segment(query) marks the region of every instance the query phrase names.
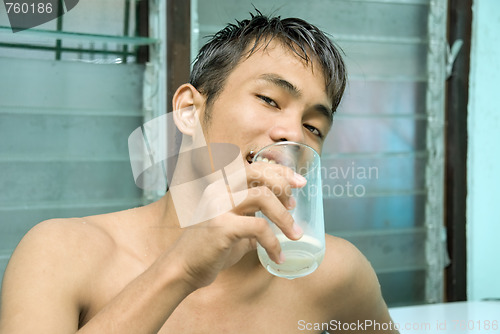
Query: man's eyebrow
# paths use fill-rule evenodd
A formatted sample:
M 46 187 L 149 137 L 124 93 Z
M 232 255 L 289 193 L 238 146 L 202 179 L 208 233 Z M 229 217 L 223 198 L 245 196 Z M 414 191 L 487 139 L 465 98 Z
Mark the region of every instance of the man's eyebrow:
M 333 122 L 333 113 L 332 109 L 322 104 L 316 104 L 314 107 L 315 110 L 326 117 L 328 119 L 330 126 Z
M 284 89 L 289 93 L 295 97 L 299 97 L 303 94 L 302 93 L 297 87 L 277 74 L 268 73 L 260 76 L 258 78 L 269 82 L 279 87 Z

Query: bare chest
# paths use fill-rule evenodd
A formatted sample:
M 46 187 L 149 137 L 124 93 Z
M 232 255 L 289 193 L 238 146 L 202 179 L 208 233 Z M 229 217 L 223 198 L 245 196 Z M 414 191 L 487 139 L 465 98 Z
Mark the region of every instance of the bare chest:
M 301 323 L 317 323 L 327 321 L 327 312 L 316 305 L 311 296 L 296 290 L 293 284 L 288 285 L 290 281 L 280 279 L 274 282 L 267 288 L 256 289 L 255 287 L 242 285 L 236 293 L 232 293 L 230 288 L 227 293 L 210 295 L 206 299 L 195 294 L 188 297 L 177 308 L 163 327 L 160 333 L 236 333 L 240 334 L 271 333 L 305 333 L 301 327 Z M 322 331 L 309 330 L 308 333 L 321 333 Z
M 261 333 L 271 333 L 275 334 L 284 333 L 304 333 L 303 324 L 310 323 L 319 323 L 326 320 L 319 314 L 314 314 L 312 309 L 307 310 L 301 307 L 300 301 L 292 305 L 288 305 L 271 302 L 267 303 L 263 301 L 257 305 L 247 305 L 243 304 L 235 305 L 224 305 L 224 300 L 214 301 L 214 307 L 201 309 L 196 308 L 186 309 L 182 303 L 165 324 L 159 333 L 163 334 L 172 333 L 195 333 L 199 334 L 226 333 L 250 334 Z M 309 330 L 308 333 L 321 333 L 322 331 Z
M 175 333 L 195 333 L 199 334 L 208 333 L 236 333 L 240 334 L 251 333 L 304 333 L 303 324 L 316 323 L 321 323 L 329 320 L 324 310 L 315 303 L 314 297 L 287 280 L 280 279 L 270 282 L 263 280 L 261 276 L 257 275 L 236 286 L 232 285 L 224 288 L 212 286 L 195 292 L 180 303 L 159 332 L 160 334 Z M 83 314 L 81 325 L 85 324 L 110 302 L 133 280 L 147 269 L 147 265 L 133 258 L 118 256 L 110 260 L 107 266 L 97 273 L 93 280 L 92 288 L 89 292 L 88 306 Z M 321 333 L 322 331 L 308 330 L 307 333 Z

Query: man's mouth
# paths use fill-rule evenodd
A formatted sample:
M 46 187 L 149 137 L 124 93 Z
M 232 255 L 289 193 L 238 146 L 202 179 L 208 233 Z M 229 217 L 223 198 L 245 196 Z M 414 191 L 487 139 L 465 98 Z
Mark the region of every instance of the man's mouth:
M 263 162 L 273 164 L 277 163 L 276 162 L 275 160 L 266 158 L 264 156 L 264 158 L 260 156 L 258 158 L 257 156 L 256 162 Z
M 254 160 L 257 162 L 263 162 L 273 164 L 277 163 L 276 162 L 275 160 L 260 156 L 259 156 Z M 247 162 L 250 164 L 252 164 L 255 156 L 255 154 L 252 150 L 246 157 Z

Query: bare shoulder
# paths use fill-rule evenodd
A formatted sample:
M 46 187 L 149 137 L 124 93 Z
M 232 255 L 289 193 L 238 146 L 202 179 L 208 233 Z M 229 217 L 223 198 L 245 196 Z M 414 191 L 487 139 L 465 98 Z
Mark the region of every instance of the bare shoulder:
M 104 253 L 112 249 L 112 240 L 106 232 L 97 225 L 89 223 L 87 219 L 81 218 L 70 218 L 68 219 L 53 219 L 42 222 L 33 227 L 22 239 L 16 248 L 9 262 L 6 272 L 7 283 L 13 280 L 18 284 L 28 284 L 28 279 L 41 281 L 47 279 L 55 282 L 59 279 L 65 282 L 66 287 L 70 281 L 77 285 L 85 276 L 85 271 L 94 269 L 95 262 L 102 258 Z
M 42 222 L 33 227 L 23 238 L 14 252 L 13 256 L 16 261 L 18 257 L 39 257 L 44 259 L 44 262 L 56 259 L 59 261 L 66 259 L 70 262 L 79 262 L 73 256 L 78 254 L 77 258 L 83 260 L 87 257 L 102 251 L 107 247 L 111 246 L 112 240 L 103 228 L 100 228 L 99 225 L 90 223 L 93 218 L 89 217 L 87 218 L 53 219 Z
M 49 331 L 58 327 L 63 331 L 70 332 L 75 330 L 81 308 L 85 300 L 84 288 L 98 261 L 106 250 L 106 234 L 94 225 L 88 224 L 81 218 L 73 219 L 57 219 L 45 221 L 32 228 L 23 238 L 12 255 L 6 270 L 2 287 L 2 312 L 0 322 L 0 329 L 16 331 L 31 330 L 36 328 Z M 102 246 L 93 247 L 100 242 Z M 60 317 L 53 317 L 56 313 Z M 59 320 L 58 324 L 52 323 Z
M 334 314 L 336 319 L 341 319 L 345 321 L 355 319 L 376 319 L 386 312 L 387 308 L 382 297 L 380 286 L 374 270 L 370 263 L 362 253 L 351 243 L 347 240 L 329 235 L 326 235 L 326 252 L 325 257 L 314 278 L 317 282 L 312 286 L 316 286 L 318 290 L 316 296 L 318 303 L 323 306 L 332 317 Z
M 326 248 L 324 260 L 318 269 L 317 279 L 325 281 L 325 284 L 335 285 L 341 284 L 344 288 L 346 284 L 350 284 L 353 278 L 361 274 L 366 274 L 372 271 L 371 265 L 363 254 L 351 243 L 344 239 L 330 235 L 325 235 Z

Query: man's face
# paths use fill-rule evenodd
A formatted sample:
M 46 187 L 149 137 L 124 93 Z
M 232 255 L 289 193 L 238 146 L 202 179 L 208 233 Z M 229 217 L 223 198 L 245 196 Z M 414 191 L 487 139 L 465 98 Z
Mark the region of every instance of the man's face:
M 331 103 L 326 92 L 324 77 L 317 62 L 307 64 L 288 49 L 283 47 L 279 43 L 273 42 L 265 48 L 260 49 L 237 65 L 227 78 L 223 89 L 210 107 L 210 121 L 204 127 L 207 142 L 231 143 L 240 147 L 243 156 L 250 160 L 252 151 L 257 151 L 265 146 L 283 140 L 294 141 L 307 144 L 315 149 L 320 153 L 325 137 L 331 126 Z M 199 119 L 204 119 L 205 109 Z

